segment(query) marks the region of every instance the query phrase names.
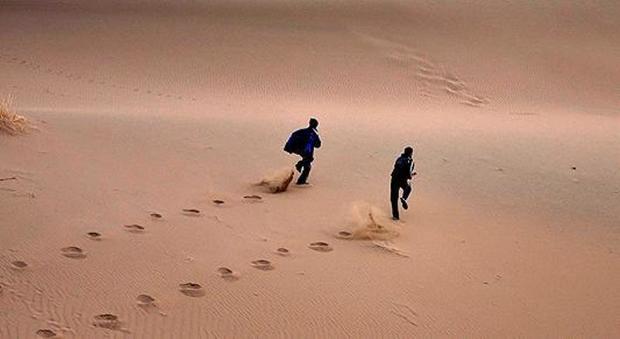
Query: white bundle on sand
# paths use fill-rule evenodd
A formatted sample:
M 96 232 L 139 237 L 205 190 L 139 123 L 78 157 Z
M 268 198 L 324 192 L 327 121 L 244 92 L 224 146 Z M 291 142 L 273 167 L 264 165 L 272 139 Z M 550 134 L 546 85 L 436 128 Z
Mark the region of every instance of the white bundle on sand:
M 27 119 L 23 117 L 12 112 L 10 108 L 12 99 L 10 98 L 0 99 L 0 133 L 6 133 L 10 135 L 17 135 L 26 133 L 29 126 L 29 123 Z
M 350 238 L 355 239 L 384 240 L 393 239 L 399 235 L 399 229 L 396 223 L 392 222 L 378 207 L 362 202 L 353 203 Z M 340 233 L 343 235 L 346 231 Z
M 286 191 L 294 176 L 294 170 L 290 168 L 286 167 L 274 172 L 269 175 L 265 176 L 258 184 L 259 186 L 263 186 L 267 188 L 271 193 L 278 193 Z

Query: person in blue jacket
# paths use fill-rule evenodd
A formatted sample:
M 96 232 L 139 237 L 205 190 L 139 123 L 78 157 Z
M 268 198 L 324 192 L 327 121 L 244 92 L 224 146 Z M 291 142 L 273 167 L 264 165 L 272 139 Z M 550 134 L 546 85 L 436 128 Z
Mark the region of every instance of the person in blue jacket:
M 403 152 L 395 162 L 393 170 L 391 174 L 390 192 L 390 196 L 393 220 L 399 220 L 399 209 L 398 207 L 399 195 L 401 188 L 403 191 L 403 195 L 399 198 L 404 210 L 408 209 L 408 205 L 407 200 L 412 190 L 409 180 L 413 178 L 416 174 L 414 170 L 415 165 L 413 159 L 413 147 L 406 147 Z
M 303 158 L 294 166 L 301 174 L 297 181 L 297 185 L 304 185 L 308 184 L 307 180 L 311 170 L 314 157 L 314 148 L 321 148 L 321 140 L 317 130 L 319 123 L 315 118 L 310 118 L 309 125 L 307 128 L 300 129 L 292 133 L 287 142 L 284 148 L 286 152 L 300 155 Z

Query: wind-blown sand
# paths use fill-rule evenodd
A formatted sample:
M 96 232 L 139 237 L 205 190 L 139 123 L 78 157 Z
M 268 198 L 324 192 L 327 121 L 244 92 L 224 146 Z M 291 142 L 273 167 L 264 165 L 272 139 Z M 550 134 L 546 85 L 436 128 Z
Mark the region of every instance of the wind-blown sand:
M 0 99 L 13 94 L 15 112 L 28 118 L 38 128 L 23 136 L 0 135 L 0 339 L 60 336 L 71 338 L 330 337 L 620 337 L 620 128 L 619 113 L 620 7 L 616 1 L 572 2 L 511 2 L 463 1 L 458 4 L 415 1 L 272 1 L 248 4 L 242 1 L 198 2 L 3 1 L 0 5 Z M 390 239 L 349 239 L 338 232 L 359 230 L 351 220 L 351 208 L 365 200 L 367 208 L 389 213 L 389 175 L 394 159 L 408 143 L 415 146 L 417 175 L 410 204 Z M 298 160 L 281 149 L 290 132 L 305 125 L 309 116 L 317 116 L 324 146 L 317 153 L 308 188 L 291 185 L 287 191 L 273 195 L 254 183 L 278 168 L 290 168 Z

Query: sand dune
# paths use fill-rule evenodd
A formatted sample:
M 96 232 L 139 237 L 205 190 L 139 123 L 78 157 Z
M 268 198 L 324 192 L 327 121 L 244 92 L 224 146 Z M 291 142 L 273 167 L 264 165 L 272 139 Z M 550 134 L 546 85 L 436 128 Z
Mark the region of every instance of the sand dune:
M 463 1 L 444 4 L 420 1 L 68 1 L 5 1 L 0 4 L 0 98 L 14 96 L 12 111 L 29 119 L 38 129 L 22 135 L 0 135 L 0 338 L 400 337 L 618 337 L 620 181 L 618 32 L 620 9 L 617 2 L 513 2 Z M 287 191 L 269 195 L 270 188 L 281 191 L 297 158 L 281 151 L 290 132 L 305 125 L 309 116 L 317 116 L 324 145 L 316 153 L 309 187 L 287 186 Z M 416 177 L 410 205 L 399 224 L 387 219 L 389 174 L 395 157 L 410 143 L 416 147 Z M 267 188 L 255 186 L 257 179 L 278 168 L 286 169 L 266 178 Z

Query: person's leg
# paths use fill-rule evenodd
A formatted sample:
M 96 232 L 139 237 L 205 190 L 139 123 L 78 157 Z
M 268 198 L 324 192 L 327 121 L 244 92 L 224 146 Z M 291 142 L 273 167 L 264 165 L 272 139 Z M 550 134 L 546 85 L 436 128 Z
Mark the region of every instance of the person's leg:
M 402 187 L 403 191 L 403 195 L 402 198 L 406 200 L 407 200 L 409 196 L 412 191 L 412 189 L 411 185 L 407 182 L 406 181 Z
M 301 173 L 303 166 L 303 159 L 302 159 L 296 163 L 295 167 L 298 172 Z
M 399 218 L 398 202 L 400 186 L 393 180 L 391 180 L 390 187 L 390 197 L 392 212 L 392 218 L 398 220 Z
M 401 202 L 404 209 L 408 209 L 408 205 L 407 200 L 412 190 L 412 189 L 409 183 L 407 182 L 405 182 L 401 184 L 401 188 L 403 189 L 403 195 L 401 199 Z
M 312 166 L 311 165 L 313 158 L 311 157 L 305 157 L 300 161 L 302 162 L 303 170 L 300 176 L 297 181 L 297 184 L 303 184 L 307 183 L 307 180 Z

